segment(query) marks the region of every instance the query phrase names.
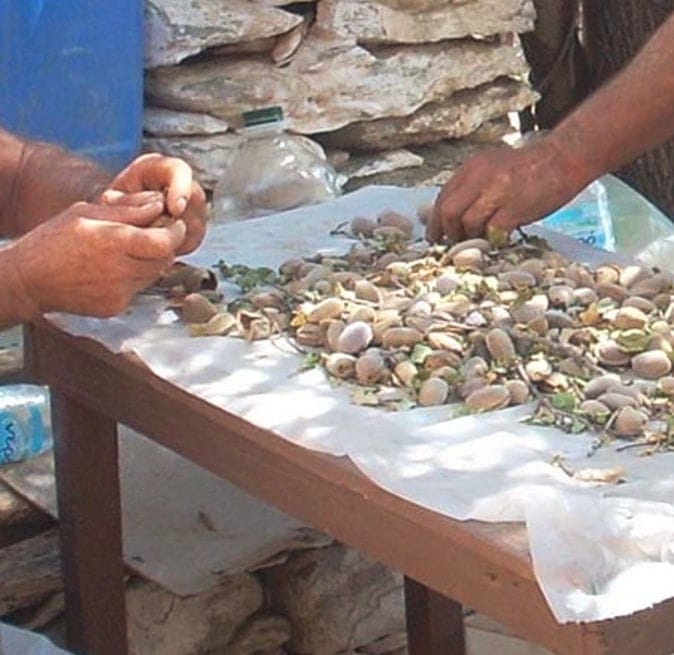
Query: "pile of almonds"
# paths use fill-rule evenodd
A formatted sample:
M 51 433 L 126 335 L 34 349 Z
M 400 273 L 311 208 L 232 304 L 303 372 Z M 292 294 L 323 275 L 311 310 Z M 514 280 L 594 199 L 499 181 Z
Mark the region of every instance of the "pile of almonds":
M 667 447 L 674 434 L 674 376 L 670 375 L 674 356 L 674 276 L 638 266 L 603 265 L 594 270 L 568 260 L 539 239 L 530 238 L 495 249 L 486 239 L 473 239 L 450 246 L 434 246 L 412 241 L 413 219 L 388 210 L 374 219 L 359 217 L 352 219 L 349 231 L 361 240 L 343 257 L 297 258 L 282 265 L 274 284 L 257 288 L 223 308 L 202 292 L 177 294 L 183 318 L 195 335 L 234 335 L 253 340 L 285 335 L 333 378 L 353 384 L 354 402 L 397 408 L 440 405 L 461 400 L 467 412 L 482 412 L 538 400 L 532 422 L 555 425 L 569 431 L 598 430 L 602 435 L 635 438 Z

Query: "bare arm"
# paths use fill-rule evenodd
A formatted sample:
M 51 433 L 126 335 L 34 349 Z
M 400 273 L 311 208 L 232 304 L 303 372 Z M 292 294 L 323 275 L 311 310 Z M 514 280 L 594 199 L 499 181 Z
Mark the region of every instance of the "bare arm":
M 55 146 L 44 143 L 23 140 L 0 129 L 0 236 L 17 236 L 26 232 L 78 201 L 95 199 L 108 185 L 113 177 L 94 163 L 75 156 Z
M 0 236 L 19 236 L 15 242 L 0 248 L 0 327 L 28 320 L 48 311 L 57 310 L 96 316 L 109 316 L 124 310 L 136 292 L 152 283 L 172 261 L 175 255 L 189 252 L 198 246 L 204 234 L 207 215 L 204 191 L 193 179 L 190 167 L 182 160 L 157 154 L 143 155 L 135 160 L 114 178 L 96 165 L 49 144 L 26 142 L 0 129 Z M 153 222 L 164 213 L 170 213 L 175 220 L 162 227 L 152 227 Z
M 539 219 L 563 205 L 594 179 L 629 162 L 674 134 L 674 14 L 663 24 L 629 66 L 582 104 L 547 136 L 518 150 L 480 153 L 467 161 L 441 191 L 426 233 L 431 241 L 446 235 L 454 240 L 481 234 L 492 227 L 507 231 Z
M 608 171 L 616 170 L 674 135 L 674 12 L 642 49 L 631 63 L 585 102 L 552 132 L 551 138 L 586 170 L 587 182 Z

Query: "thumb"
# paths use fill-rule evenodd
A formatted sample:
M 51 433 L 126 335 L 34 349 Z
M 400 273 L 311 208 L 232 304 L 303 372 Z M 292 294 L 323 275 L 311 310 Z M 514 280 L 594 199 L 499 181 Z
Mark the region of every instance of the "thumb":
M 154 227 L 138 229 L 134 229 L 128 233 L 129 237 L 126 246 L 126 252 L 129 256 L 140 259 L 160 259 L 173 258 L 186 237 L 186 224 L 181 220 L 177 220 L 164 227 Z

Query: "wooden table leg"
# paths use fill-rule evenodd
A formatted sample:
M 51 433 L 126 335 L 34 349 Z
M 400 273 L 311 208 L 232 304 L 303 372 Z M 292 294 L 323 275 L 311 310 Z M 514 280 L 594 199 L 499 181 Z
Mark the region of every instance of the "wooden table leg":
M 127 647 L 124 587 L 124 566 L 122 556 L 120 490 L 116 423 L 101 414 L 58 392 L 52 391 L 51 396 L 53 425 L 55 438 L 55 458 L 66 609 L 68 647 L 79 655 L 127 655 Z
M 466 655 L 462 605 L 437 593 L 406 576 L 405 581 L 405 600 L 409 655 Z

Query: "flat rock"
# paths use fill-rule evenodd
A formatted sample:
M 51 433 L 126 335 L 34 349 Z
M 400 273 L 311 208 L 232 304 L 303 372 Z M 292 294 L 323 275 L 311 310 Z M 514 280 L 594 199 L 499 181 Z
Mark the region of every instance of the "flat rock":
M 423 165 L 423 158 L 416 154 L 406 149 L 395 150 L 351 156 L 345 164 L 339 168 L 339 172 L 343 174 L 350 180 L 357 178 L 369 178 L 372 176 L 385 174 L 397 170 L 420 166 Z
M 219 585 L 208 592 L 184 598 L 173 595 L 158 585 L 138 579 L 132 582 L 127 589 L 126 597 L 130 651 L 135 655 L 192 655 L 196 653 L 227 652 L 227 646 L 239 628 L 262 604 L 262 590 L 256 578 L 248 574 L 240 574 L 226 579 Z
M 63 582 L 61 572 L 59 550 L 59 536 L 56 527 L 45 532 L 7 547 L 0 549 L 0 612 L 0 616 L 21 609 L 32 606 L 62 589 Z
M 204 112 L 232 123 L 243 111 L 275 105 L 283 106 L 290 130 L 305 134 L 333 131 L 351 123 L 387 117 L 402 117 L 412 114 L 428 103 L 441 102 L 460 89 L 475 87 L 502 76 L 524 75 L 528 69 L 520 48 L 505 44 L 482 41 L 445 42 L 436 44 L 380 47 L 373 53 L 346 39 L 312 29 L 288 66 L 281 68 L 258 58 L 243 59 L 219 58 L 151 71 L 146 80 L 147 95 L 154 105 L 186 111 Z
M 450 0 L 431 2 L 418 1 L 403 3 L 384 0 L 322 0 L 318 3 L 317 22 L 324 29 L 351 37 L 361 43 L 422 43 L 469 37 L 475 35 L 490 35 L 513 32 L 520 33 L 533 30 L 536 11 L 531 0 L 469 0 L 465 2 Z
M 301 655 L 332 655 L 344 651 L 348 652 L 405 629 L 404 606 L 401 576 L 379 563 L 372 561 L 357 551 L 337 544 L 327 548 L 293 555 L 287 563 L 265 572 L 263 579 L 273 605 L 287 616 L 293 627 L 293 634 L 289 645 L 292 652 Z
M 182 112 L 161 108 L 145 107 L 143 118 L 143 129 L 145 133 L 155 136 L 172 136 L 221 134 L 227 132 L 229 127 L 227 122 L 203 113 Z
M 227 655 L 264 655 L 275 652 L 291 638 L 291 626 L 289 621 L 284 617 L 272 615 L 254 615 L 244 625 L 240 627 L 226 650 Z
M 357 652 L 369 655 L 390 655 L 394 652 L 405 648 L 407 644 L 407 635 L 406 631 L 400 631 L 379 639 L 372 643 L 359 648 Z
M 159 152 L 163 154 L 182 158 L 193 168 L 196 178 L 204 188 L 212 190 L 218 182 L 222 179 L 234 156 L 238 147 L 242 141 L 241 137 L 235 133 L 231 133 L 203 136 L 149 137 L 143 140 L 143 149 L 147 152 Z
M 145 66 L 152 67 L 175 64 L 207 48 L 263 39 L 285 33 L 303 21 L 301 17 L 286 11 L 243 0 L 192 0 L 188 3 L 181 0 L 148 0 L 145 6 Z
M 345 187 L 346 192 L 352 191 L 367 185 L 392 185 L 405 187 L 428 186 L 437 186 L 442 185 L 448 181 L 465 160 L 473 154 L 488 147 L 496 147 L 492 144 L 487 145 L 461 139 L 460 140 L 439 142 L 431 145 L 411 149 L 414 153 L 423 158 L 424 162 L 420 166 L 394 170 L 362 178 L 351 178 Z
M 0 482 L 0 530 L 19 525 L 25 526 L 37 523 L 41 523 L 45 514 L 37 508 L 4 484 Z
M 518 111 L 534 103 L 538 97 L 527 84 L 514 80 L 503 78 L 476 88 L 458 91 L 443 101 L 428 103 L 410 116 L 378 119 L 354 123 L 329 134 L 316 135 L 317 139 L 327 147 L 337 147 L 355 151 L 364 151 L 388 149 L 414 145 L 422 145 L 445 139 L 456 139 L 473 133 L 485 123 L 513 111 Z

